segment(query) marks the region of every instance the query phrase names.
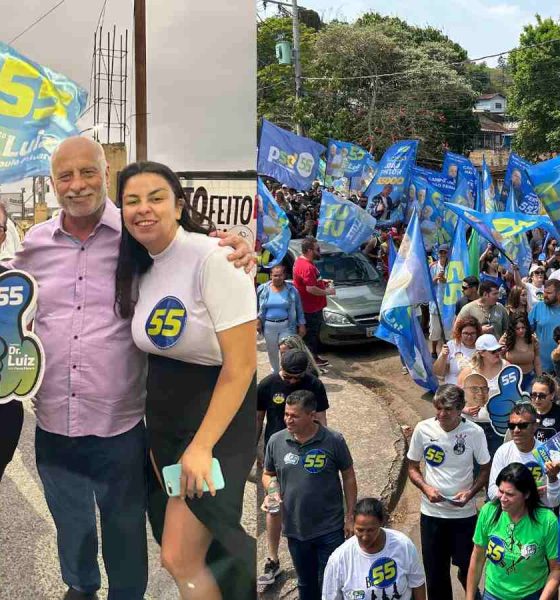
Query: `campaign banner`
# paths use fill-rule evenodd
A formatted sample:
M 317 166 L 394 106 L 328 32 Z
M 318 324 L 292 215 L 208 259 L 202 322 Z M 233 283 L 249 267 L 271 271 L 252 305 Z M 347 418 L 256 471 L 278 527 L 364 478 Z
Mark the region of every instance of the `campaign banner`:
M 325 150 L 324 146 L 308 138 L 302 137 L 276 126 L 263 118 L 258 151 L 257 168 L 259 174 L 268 175 L 285 184 L 299 191 L 309 190 L 318 172 L 320 156 Z
M 62 140 L 79 133 L 76 123 L 86 106 L 87 92 L 65 76 L 30 60 L 6 44 L 0 42 L 0 183 L 14 182 L 32 176 L 44 176 L 50 174 L 50 158 L 54 149 Z
M 229 231 L 243 237 L 253 249 L 256 239 L 256 175 L 254 171 L 226 171 L 222 172 L 177 172 L 188 203 L 198 212 L 209 219 L 219 231 Z
M 523 215 L 522 213 L 508 212 L 498 212 L 488 215 L 460 205 L 448 203 L 447 207 L 463 219 L 484 238 L 498 248 L 498 250 L 515 262 L 514 257 L 510 256 L 505 243 L 510 237 L 525 233 L 530 230 L 539 227 L 549 230 L 554 228 L 551 221 L 547 216 L 531 215 Z
M 476 196 L 478 184 L 478 173 L 475 167 L 467 157 L 448 151 L 445 154 L 442 169 L 442 173 L 448 178 L 456 182 L 459 180 L 459 176 L 462 175 L 467 179 L 471 193 L 475 198 Z
M 352 143 L 329 139 L 327 145 L 327 159 L 325 171 L 325 184 L 327 187 L 334 186 L 336 190 L 335 182 L 344 178 L 348 181 L 348 193 L 358 193 L 364 191 L 371 181 L 375 172 L 376 164 L 371 154 L 364 149 L 357 145 Z
M 418 165 L 412 167 L 411 175 L 413 176 L 418 175 L 423 177 L 435 188 L 443 194 L 446 200 L 449 200 L 454 194 L 456 187 L 456 181 L 447 177 L 440 172 L 425 168 Z
M 403 360 L 413 380 L 419 385 L 433 392 L 438 388 L 438 382 L 433 373 L 431 360 L 426 341 L 415 313 L 415 305 L 435 301 L 434 293 L 420 230 L 418 216 L 415 210 L 408 226 L 393 264 L 380 310 L 380 324 L 374 336 L 396 345 Z
M 367 241 L 371 236 L 376 225 L 376 220 L 362 208 L 347 200 L 339 198 L 327 191 L 323 191 L 318 225 L 317 234 L 318 240 L 334 244 L 344 252 L 350 253 L 358 249 L 360 245 Z
M 416 204 L 409 205 L 407 212 L 407 217 L 409 221 L 414 206 L 418 207 L 419 211 L 420 227 L 425 248 L 429 252 L 440 245 L 451 241 L 453 230 L 450 220 L 446 218 L 447 211 L 443 202 L 444 198 L 442 194 L 431 185 L 424 177 L 418 176 L 413 176 L 409 188 L 409 204 L 413 193 L 415 194 Z
M 45 366 L 45 357 L 43 348 L 39 339 L 32 331 L 27 330 L 27 324 L 35 308 L 37 285 L 34 279 L 24 271 L 11 270 L 0 273 L 0 405 L 15 400 L 23 400 L 33 397 L 41 385 Z
M 489 214 L 498 211 L 501 207 L 497 205 L 496 191 L 490 171 L 483 155 L 482 172 L 482 200 L 481 204 L 482 212 Z
M 523 392 L 521 387 L 523 374 L 519 366 L 511 364 L 503 368 L 497 376 L 499 389 L 489 399 L 486 405 L 490 418 L 490 422 L 493 429 L 497 434 L 503 437 L 507 432 L 507 425 L 509 421 L 509 416 L 514 406 L 518 403 L 530 402 L 529 393 Z
M 444 330 L 451 331 L 455 317 L 455 308 L 456 302 L 462 297 L 462 289 L 463 279 L 467 276 L 469 268 L 469 256 L 466 235 L 466 222 L 462 219 L 458 219 L 449 254 L 449 260 L 445 269 L 445 284 L 443 298 L 443 304 L 440 309 Z
M 533 166 L 529 162 L 523 159 L 515 153 L 511 153 L 508 162 L 501 193 L 501 198 L 504 205 L 507 200 L 510 189 L 513 189 L 517 206 L 520 211 L 527 214 L 540 214 L 540 201 L 527 174 L 527 169 Z
M 278 204 L 260 177 L 258 179 L 258 196 L 260 201 L 258 216 L 260 239 L 264 249 L 269 251 L 272 254 L 273 258 L 267 262 L 266 268 L 269 269 L 279 264 L 287 253 L 289 242 L 291 238 L 291 232 L 288 219 L 284 211 Z
M 404 140 L 395 143 L 387 149 L 377 167 L 375 175 L 365 192 L 368 197 L 368 212 L 377 218 L 378 208 L 381 202 L 390 211 L 395 210 L 402 200 L 406 200 L 405 190 L 407 189 L 411 170 L 414 163 L 418 146 L 418 140 Z
M 533 456 L 537 459 L 543 468 L 544 468 L 546 462 L 560 462 L 560 433 L 557 433 L 547 440 L 538 444 L 532 451 Z
M 549 232 L 556 238 L 560 229 L 560 156 L 548 160 L 527 168 L 526 171 L 536 193 L 555 227 L 558 232 Z

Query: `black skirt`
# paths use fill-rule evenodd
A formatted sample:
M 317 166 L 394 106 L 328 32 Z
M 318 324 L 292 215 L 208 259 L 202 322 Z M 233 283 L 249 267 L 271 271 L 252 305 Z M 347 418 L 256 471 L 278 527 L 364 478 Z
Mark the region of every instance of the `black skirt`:
M 206 492 L 201 498 L 185 499 L 189 508 L 211 533 L 213 538 L 206 560 L 218 583 L 224 599 L 254 600 L 256 596 L 256 541 L 248 535 L 240 524 L 245 484 L 255 458 L 256 384 L 254 379 L 243 403 L 225 433 L 214 447 L 213 456 L 219 460 L 225 480 L 225 489 L 217 491 L 214 497 Z M 200 366 L 150 354 L 147 387 L 146 419 L 149 447 L 160 475 L 164 466 L 176 463 L 195 435 L 206 413 L 222 366 Z M 152 470 L 148 469 L 150 474 L 148 512 L 150 522 L 155 539 L 161 544 L 167 496 Z

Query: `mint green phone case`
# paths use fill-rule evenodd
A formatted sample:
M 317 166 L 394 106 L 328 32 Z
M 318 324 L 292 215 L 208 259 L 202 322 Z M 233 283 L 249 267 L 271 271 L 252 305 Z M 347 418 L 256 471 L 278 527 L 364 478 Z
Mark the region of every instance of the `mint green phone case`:
M 169 497 L 178 497 L 180 494 L 180 483 L 181 471 L 182 469 L 180 464 L 173 464 L 163 468 L 162 472 L 166 491 Z M 220 490 L 225 487 L 225 483 L 220 464 L 217 458 L 213 458 L 212 461 L 211 474 L 215 489 Z M 203 491 L 208 492 L 209 490 L 205 480 L 203 486 Z

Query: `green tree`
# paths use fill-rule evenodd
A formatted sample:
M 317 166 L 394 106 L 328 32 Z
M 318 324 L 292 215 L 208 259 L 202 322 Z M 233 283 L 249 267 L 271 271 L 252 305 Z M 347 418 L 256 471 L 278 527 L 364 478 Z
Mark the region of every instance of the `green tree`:
M 520 37 L 520 49 L 510 54 L 509 65 L 511 69 L 512 83 L 509 99 L 509 112 L 519 120 L 519 128 L 514 140 L 514 149 L 529 159 L 536 160 L 560 151 L 560 42 L 551 40 L 560 40 L 560 24 L 550 18 L 543 19 L 537 14 L 536 24 L 526 25 Z
M 478 131 L 478 122 L 471 111 L 477 94 L 476 75 L 466 62 L 467 52 L 436 29 L 410 26 L 400 19 L 369 12 L 352 24 L 332 22 L 322 27 L 318 32 L 304 29 L 305 41 L 301 51 L 304 79 L 304 97 L 297 107 L 293 99 L 293 68 L 287 67 L 280 72 L 272 59 L 273 40 L 282 23 L 264 21 L 259 27 L 258 47 L 259 57 L 259 114 L 282 126 L 293 124 L 296 118 L 303 124 L 306 134 L 324 144 L 329 137 L 360 143 L 378 156 L 396 139 L 420 138 L 420 157 L 440 159 L 444 145 L 459 153 L 470 149 L 471 136 Z M 279 79 L 283 76 L 287 77 L 285 85 Z M 292 25 L 284 22 L 285 31 Z
M 257 113 L 259 117 L 263 117 L 284 128 L 293 129 L 297 120 L 300 116 L 295 100 L 295 74 L 293 65 L 281 65 L 277 62 L 275 49 L 277 41 L 282 38 L 292 43 L 292 19 L 288 17 L 271 17 L 260 23 L 257 29 L 258 66 L 257 77 Z M 300 51 L 302 66 L 305 73 L 309 68 L 309 60 L 317 31 L 300 22 Z

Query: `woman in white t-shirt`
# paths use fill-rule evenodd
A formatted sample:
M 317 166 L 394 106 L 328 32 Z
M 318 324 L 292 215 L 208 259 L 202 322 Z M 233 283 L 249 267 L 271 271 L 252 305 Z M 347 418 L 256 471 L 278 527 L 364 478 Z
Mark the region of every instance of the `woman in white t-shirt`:
M 117 307 L 123 317 L 132 317 L 132 334 L 136 345 L 148 354 L 146 423 L 153 474 L 160 480 L 149 488 L 148 512 L 154 535 L 161 546 L 161 563 L 174 577 L 183 600 L 194 598 L 221 600 L 235 589 L 235 597 L 244 600 L 254 599 L 255 576 L 254 543 L 240 525 L 244 486 L 255 457 L 254 426 L 256 351 L 256 299 L 252 279 L 241 270 L 233 268 L 226 259 L 230 250 L 218 246 L 219 240 L 207 236 L 209 227 L 204 227 L 202 216 L 192 210 L 175 174 L 166 166 L 151 162 L 129 164 L 120 174 L 118 200 L 122 208 L 123 230 L 117 272 Z M 178 463 L 182 465 L 180 497 L 167 498 L 161 480 L 162 468 Z M 225 482 L 225 489 L 215 490 L 211 467 L 213 456 L 219 460 Z M 203 493 L 203 482 L 208 484 L 209 493 Z
M 475 342 L 482 333 L 482 329 L 478 319 L 468 316 L 463 318 L 457 318 L 453 328 L 453 338 L 443 345 L 442 349 L 438 357 L 433 364 L 433 371 L 436 376 L 443 377 L 443 383 L 456 384 L 459 373 L 464 367 L 468 366 L 472 357 L 475 352 Z
M 546 277 L 546 271 L 544 266 L 537 264 L 533 264 L 530 268 L 529 273 L 529 277 L 525 280 L 521 278 L 518 265 L 514 265 L 513 267 L 514 278 L 515 284 L 524 287 L 527 291 L 527 313 L 531 310 L 536 303 L 543 301 L 544 293 L 544 285 Z
M 354 535 L 335 550 L 329 558 L 324 574 L 322 594 L 322 600 L 372 600 L 377 599 L 426 600 L 426 593 L 424 571 L 417 551 L 413 543 L 405 534 L 383 527 L 386 521 L 385 511 L 381 502 L 373 498 L 362 498 L 357 504 L 354 510 Z

